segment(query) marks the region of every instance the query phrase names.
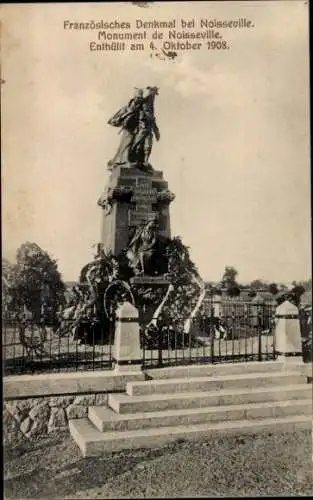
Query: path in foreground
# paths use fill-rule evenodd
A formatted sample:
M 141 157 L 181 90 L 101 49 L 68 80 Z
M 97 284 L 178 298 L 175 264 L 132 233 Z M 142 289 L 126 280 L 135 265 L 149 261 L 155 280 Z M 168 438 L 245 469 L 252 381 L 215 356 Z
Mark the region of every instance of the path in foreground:
M 296 433 L 273 435 L 231 437 L 193 442 L 178 442 L 158 449 L 125 451 L 112 454 L 106 454 L 99 458 L 81 458 L 79 450 L 67 435 L 49 438 L 31 442 L 6 452 L 4 471 L 6 499 L 38 498 L 42 499 L 46 497 L 98 499 L 103 498 L 134 498 L 211 496 L 310 495 L 313 491 L 312 456 L 312 439 L 310 431 L 300 431 Z

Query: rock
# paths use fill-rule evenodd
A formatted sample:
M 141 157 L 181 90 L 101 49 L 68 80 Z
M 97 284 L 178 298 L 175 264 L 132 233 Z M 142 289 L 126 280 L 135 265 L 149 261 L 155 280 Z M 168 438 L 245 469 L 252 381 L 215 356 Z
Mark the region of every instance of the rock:
M 136 469 L 143 470 L 144 470 L 146 466 L 144 465 L 146 464 L 139 463 L 136 467 Z
M 5 407 L 3 413 L 3 446 L 9 446 L 17 444 L 20 440 L 22 435 L 19 429 L 19 423 L 11 414 Z
M 65 408 L 71 404 L 74 400 L 74 396 L 60 396 L 58 397 L 51 397 L 49 401 L 49 406 L 52 407 Z
M 66 416 L 64 409 L 60 408 L 52 407 L 54 408 L 51 408 L 50 418 L 48 424 L 48 433 L 49 433 L 62 428 L 64 429 L 67 425 L 67 421 Z
M 68 419 L 84 418 L 85 417 L 88 415 L 88 407 L 86 406 L 80 406 L 73 404 L 68 407 L 67 406 L 66 412 Z
M 38 419 L 35 421 L 34 421 L 32 426 L 29 431 L 25 434 L 27 437 L 40 436 L 45 436 L 43 435 L 47 434 L 47 424 L 46 420 Z
M 95 401 L 95 403 L 94 404 L 98 406 L 102 405 L 106 405 L 108 400 L 108 394 L 96 394 Z
M 21 422 L 28 417 L 29 411 L 27 408 L 21 408 L 23 409 L 18 408 L 18 417 L 20 422 Z
M 39 398 L 37 400 L 33 398 L 28 398 L 30 399 L 20 400 L 16 401 L 17 406 L 20 412 L 24 414 L 29 412 L 31 408 L 41 402 L 43 401 L 41 400 L 43 399 Z
M 3 415 L 3 427 L 4 433 L 6 433 L 8 434 L 15 431 L 19 430 L 19 424 L 18 422 L 11 414 L 6 408 L 4 408 Z
M 11 401 L 5 401 L 4 405 L 5 407 L 11 414 L 18 409 L 18 401 L 14 400 L 9 400 Z
M 95 394 L 92 394 L 88 395 L 80 395 L 75 397 L 73 404 L 76 405 L 86 405 L 88 406 L 94 404 L 96 396 Z
M 33 420 L 37 420 L 38 419 L 43 420 L 47 420 L 49 416 L 50 412 L 50 410 L 49 406 L 47 402 L 41 402 L 32 408 L 29 413 L 29 417 Z
M 19 443 L 24 437 L 20 430 L 17 429 L 12 432 L 6 433 L 4 431 L 3 436 L 3 446 L 13 446 Z
M 17 422 L 20 422 L 25 418 L 22 413 L 19 409 L 17 405 L 17 402 L 12 401 L 12 402 L 5 403 L 5 407 L 8 412 L 12 415 Z
M 20 429 L 23 434 L 26 435 L 30 430 L 32 424 L 32 420 L 28 417 L 20 424 Z

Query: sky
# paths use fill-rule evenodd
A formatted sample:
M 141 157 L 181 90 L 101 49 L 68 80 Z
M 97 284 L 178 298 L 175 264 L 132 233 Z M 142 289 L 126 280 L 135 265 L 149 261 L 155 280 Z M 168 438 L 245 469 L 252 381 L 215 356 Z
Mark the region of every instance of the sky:
M 135 87 L 160 86 L 156 103 L 156 117 L 161 135 L 160 141 L 154 144 L 150 160 L 155 169 L 162 171 L 176 197 L 170 208 L 172 236 L 181 235 L 204 280 L 218 281 L 229 264 L 238 270 L 240 283 L 256 279 L 281 282 L 305 280 L 311 276 L 309 128 L 308 15 L 307 1 L 153 3 L 147 9 L 121 2 L 112 4 L 60 4 L 6 5 L 1 8 L 2 26 L 1 46 L 2 96 L 2 255 L 14 262 L 16 250 L 25 241 L 34 241 L 56 258 L 64 280 L 76 280 L 83 265 L 93 258 L 95 244 L 100 240 L 101 210 L 96 203 L 108 180 L 107 162 L 114 156 L 119 142 L 118 129 L 109 126 L 106 121 L 131 98 Z M 195 20 L 196 25 L 203 19 L 235 20 L 242 17 L 252 20 L 254 27 L 250 29 L 225 28 L 220 30 L 231 49 L 220 50 L 178 51 L 176 61 L 153 59 L 149 47 L 142 51 L 89 51 L 89 42 L 97 39 L 93 30 L 64 30 L 64 21 L 116 20 L 135 23 L 136 19 L 167 21 L 175 18 L 178 26 L 181 19 Z

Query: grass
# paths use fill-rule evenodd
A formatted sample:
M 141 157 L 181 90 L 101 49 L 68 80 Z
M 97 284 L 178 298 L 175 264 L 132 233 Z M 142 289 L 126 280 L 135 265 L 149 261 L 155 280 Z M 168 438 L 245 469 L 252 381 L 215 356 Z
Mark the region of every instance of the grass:
M 310 431 L 299 431 L 294 433 L 287 433 L 219 438 L 195 442 L 181 441 L 159 448 L 144 450 L 129 450 L 104 455 L 99 458 L 82 458 L 77 447 L 67 434 L 49 437 L 38 441 L 31 441 L 5 451 L 4 478 L 5 499 L 46 498 L 83 498 L 87 499 L 106 498 L 132 498 L 232 496 L 261 496 L 276 495 L 280 496 L 309 495 L 313 492 L 312 467 L 312 440 Z

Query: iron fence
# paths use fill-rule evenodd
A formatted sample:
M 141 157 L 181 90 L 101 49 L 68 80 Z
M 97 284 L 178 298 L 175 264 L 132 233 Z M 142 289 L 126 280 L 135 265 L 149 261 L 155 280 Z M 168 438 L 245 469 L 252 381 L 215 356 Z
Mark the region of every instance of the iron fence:
M 187 318 L 186 322 L 180 320 L 180 326 L 173 324 L 162 324 L 162 320 L 159 321 L 159 328 L 143 326 L 141 334 L 143 353 L 143 366 L 165 366 L 198 363 L 213 363 L 251 361 L 255 360 L 259 361 L 275 359 L 275 305 L 271 303 L 256 303 L 240 301 L 210 302 L 204 312 L 193 320 Z M 182 324 L 189 325 L 188 328 L 183 328 Z
M 15 315 L 6 315 L 2 320 L 2 350 L 4 375 L 24 373 L 59 372 L 85 370 L 102 370 L 112 368 L 112 348 L 114 333 L 112 324 L 101 320 L 83 321 L 77 326 L 73 328 L 73 321 L 63 321 L 61 325 L 43 321 L 35 321 L 31 318 L 22 318 Z
M 245 301 L 211 301 L 206 302 L 205 308 L 194 318 L 180 319 L 159 317 L 156 326 L 140 325 L 143 367 L 177 365 L 197 363 L 218 363 L 248 361 L 259 361 L 275 359 L 275 311 L 276 307 L 274 303 L 257 303 Z M 21 317 L 16 314 L 5 315 L 2 319 L 2 346 L 4 375 L 23 373 L 58 372 L 85 370 L 101 370 L 113 368 L 114 322 L 109 322 L 103 314 L 96 319 L 82 321 L 74 328 L 73 321 L 67 320 L 57 323 L 43 319 L 36 321 L 32 318 Z M 312 361 L 312 309 L 300 311 L 300 321 L 303 340 L 303 361 Z

